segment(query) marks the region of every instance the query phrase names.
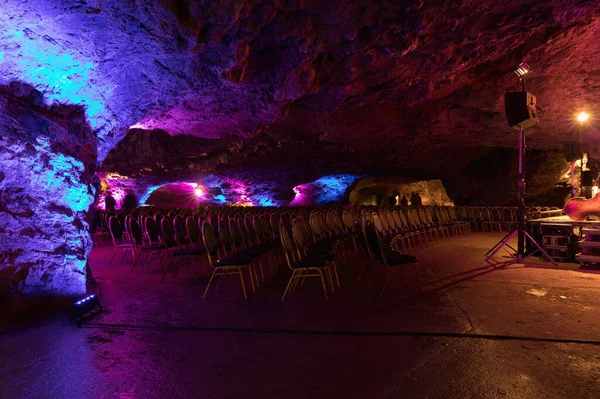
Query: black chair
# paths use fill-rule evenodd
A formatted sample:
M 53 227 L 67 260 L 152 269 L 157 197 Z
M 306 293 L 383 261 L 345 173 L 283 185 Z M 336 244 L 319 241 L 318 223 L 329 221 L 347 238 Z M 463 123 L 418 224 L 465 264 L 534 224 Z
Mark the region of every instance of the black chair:
M 123 227 L 121 223 L 115 216 L 111 216 L 108 223 L 110 233 L 112 238 L 113 244 L 113 252 L 109 264 L 111 266 L 114 259 L 115 254 L 119 251 L 124 251 L 123 257 L 121 258 L 121 264 L 131 252 L 133 260 L 135 257 L 134 249 L 135 242 L 127 240 L 125 238 Z
M 147 255 L 145 261 L 142 266 L 149 264 L 153 254 L 158 254 L 158 259 L 162 269 L 163 268 L 161 254 L 166 248 L 164 244 L 157 242 L 152 242 L 149 244 L 144 244 L 143 233 L 138 223 L 134 218 L 129 218 L 129 228 L 130 234 L 135 244 L 135 246 L 139 251 L 131 270 L 132 274 L 134 272 L 135 268 L 143 255 Z M 151 237 L 158 238 L 156 233 L 157 229 L 152 218 L 147 218 L 146 226 L 150 225 Z
M 205 298 L 213 281 L 214 277 L 219 277 L 223 280 L 227 275 L 234 274 L 239 274 L 244 297 L 247 300 L 247 293 L 244 280 L 244 272 L 246 269 L 249 273 L 253 291 L 255 290 L 254 275 L 251 265 L 254 259 L 237 254 L 226 258 L 218 259 L 218 246 L 215 232 L 212 226 L 208 221 L 204 221 L 201 228 L 204 245 L 206 249 L 209 264 L 213 270 L 209 281 L 202 298 Z
M 333 290 L 333 285 L 328 267 L 331 261 L 326 257 L 309 257 L 305 256 L 304 249 L 294 245 L 286 225 L 282 220 L 279 228 L 281 241 L 288 266 L 292 271 L 290 278 L 281 299 L 283 302 L 288 292 L 294 291 L 300 281 L 307 277 L 316 277 L 320 278 L 325 298 L 328 302 L 327 286 L 326 288 L 325 278 L 327 275 L 330 286 Z M 298 232 L 299 235 L 304 233 Z
M 380 295 L 383 296 L 391 274 L 399 270 L 403 273 L 403 277 L 405 284 L 407 284 L 406 279 L 405 266 L 409 265 L 413 266 L 419 280 L 418 267 L 418 260 L 414 255 L 404 254 L 386 249 L 381 244 L 377 230 L 370 221 L 366 221 L 363 230 L 367 252 L 370 257 L 380 265 L 387 267 L 387 273 Z
M 190 217 L 187 217 L 185 223 L 179 215 L 174 218 L 174 233 L 176 242 L 178 243 L 180 248 L 173 251 L 171 255 L 174 261 L 176 259 L 189 260 L 194 270 L 195 278 L 197 282 L 199 279 L 199 274 L 198 272 L 202 265 L 200 261 L 197 266 L 196 259 L 202 256 L 206 253 L 206 249 L 200 241 L 200 233 L 197 225 L 194 219 Z M 185 248 L 183 243 L 192 245 Z M 175 268 L 175 276 L 178 268 Z

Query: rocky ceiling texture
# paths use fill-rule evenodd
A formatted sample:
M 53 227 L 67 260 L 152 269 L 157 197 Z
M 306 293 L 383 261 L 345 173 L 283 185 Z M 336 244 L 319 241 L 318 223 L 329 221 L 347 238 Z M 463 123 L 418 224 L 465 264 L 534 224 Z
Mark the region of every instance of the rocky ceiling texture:
M 53 159 L 69 159 L 70 171 L 56 170 L 60 192 L 82 192 L 82 199 L 64 204 L 73 214 L 65 213 L 75 232 L 81 231 L 82 207 L 97 190 L 86 172 L 95 164 L 98 176 L 125 176 L 131 189 L 144 197 L 161 184 L 209 179 L 242 199 L 273 195 L 264 203 L 286 203 L 306 191 L 319 198 L 318 187 L 339 188 L 360 176 L 390 175 L 423 179 L 452 179 L 466 169 L 480 183 L 486 171 L 477 164 L 494 168 L 498 147 L 515 148 L 517 137 L 507 126 L 503 110 L 503 92 L 518 88 L 512 69 L 523 59 L 535 68 L 527 86 L 545 112 L 539 125 L 530 131 L 529 146 L 547 153 L 562 173 L 558 152 L 563 142 L 577 140 L 577 129 L 571 116 L 581 108 L 600 115 L 597 92 L 600 85 L 600 3 L 588 0 L 438 1 L 299 1 L 0 0 L 0 110 L 4 115 L 0 137 L 8 142 L 0 147 L 3 161 L 0 188 L 27 194 L 32 205 L 23 210 L 17 195 L 2 197 L 0 216 L 22 221 L 40 206 L 54 216 L 65 210 L 48 201 L 34 206 L 36 196 L 23 187 L 23 181 L 36 181 L 41 171 L 35 162 L 16 162 L 21 158 L 35 160 L 31 147 L 45 154 L 43 166 Z M 81 258 L 88 250 L 85 238 L 60 248 L 68 263 L 56 266 L 81 274 Z M 592 157 L 600 157 L 594 121 L 583 129 L 583 139 Z M 36 260 L 11 257 L 11 263 L 22 265 L 8 271 L 22 282 Z M 51 277 L 33 273 L 30 287 Z M 454 180 L 456 188 L 473 186 L 468 181 Z M 78 109 L 65 116 L 64 106 Z M 19 140 L 30 145 L 17 150 Z M 37 239 L 48 240 L 41 232 Z
M 317 1 L 239 2 L 178 2 L 167 6 L 176 17 L 183 47 L 198 71 L 192 90 L 170 99 L 172 107 L 166 111 L 160 107 L 147 113 L 136 122 L 136 128 L 161 129 L 171 135 L 192 135 L 201 139 L 167 139 L 162 132 L 143 133 L 135 129 L 104 163 L 104 169 L 139 179 L 141 190 L 177 179 L 200 180 L 209 172 L 242 176 L 258 190 L 274 186 L 276 191 L 293 195 L 292 188 L 328 174 L 378 175 L 383 174 L 427 178 L 446 177 L 461 173 L 469 165 L 491 155 L 496 147 L 516 147 L 516 132 L 508 128 L 503 109 L 503 92 L 519 88 L 513 69 L 523 59 L 535 67 L 527 86 L 536 96 L 544 111 L 540 125 L 530 130 L 529 148 L 559 149 L 563 142 L 578 139 L 572 116 L 579 109 L 593 110 L 598 103 L 595 77 L 599 71 L 600 47 L 595 43 L 600 31 L 598 3 L 587 1 L 517 1 L 501 2 L 443 1 L 431 2 Z M 593 153 L 598 153 L 594 126 L 589 126 L 583 134 Z M 182 151 L 183 140 L 190 145 Z M 278 197 L 283 204 L 289 197 Z

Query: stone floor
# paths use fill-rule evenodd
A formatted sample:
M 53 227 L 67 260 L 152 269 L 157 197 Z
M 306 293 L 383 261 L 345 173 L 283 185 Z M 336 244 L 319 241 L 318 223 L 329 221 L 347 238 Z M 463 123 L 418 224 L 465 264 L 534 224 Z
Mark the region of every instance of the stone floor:
M 59 314 L 44 323 L 6 332 L 0 338 L 0 398 L 410 398 L 599 398 L 600 390 L 600 272 L 580 269 L 574 264 L 561 264 L 558 268 L 535 259 L 505 268 L 487 267 L 482 256 L 502 235 L 498 233 L 474 233 L 430 247 L 420 254 L 422 271 L 421 290 L 413 277 L 405 288 L 400 278 L 391 282 L 384 297 L 378 297 L 379 278 L 371 288 L 355 280 L 362 260 L 358 255 L 340 262 L 342 286 L 325 304 L 318 283 L 309 280 L 282 303 L 280 299 L 288 275 L 284 269 L 260 287 L 254 296 L 244 302 L 238 282 L 233 276 L 205 300 L 200 299 L 207 280 L 196 283 L 190 275 L 168 277 L 162 285 L 156 266 L 130 274 L 130 263 L 108 265 L 111 248 L 94 249 L 91 265 L 106 311 L 79 329 L 68 323 L 68 316 Z

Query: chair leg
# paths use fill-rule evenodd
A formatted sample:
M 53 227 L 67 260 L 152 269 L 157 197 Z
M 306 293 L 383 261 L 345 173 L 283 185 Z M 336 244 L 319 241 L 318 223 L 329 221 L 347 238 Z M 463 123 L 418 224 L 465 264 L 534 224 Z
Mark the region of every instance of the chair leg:
M 212 282 L 214 277 L 215 277 L 216 269 L 214 269 L 212 275 L 211 273 L 211 277 L 205 290 L 202 298 L 204 299 L 206 296 L 208 292 L 210 286 Z
M 420 275 L 419 270 L 418 263 L 414 263 L 415 273 L 417 279 L 417 283 L 419 287 L 419 290 L 422 291 L 422 288 L 420 279 Z
M 199 282 L 199 279 L 198 270 L 196 266 L 196 262 L 193 256 L 191 258 L 192 266 L 194 270 L 195 278 L 196 282 Z
M 257 276 L 255 269 L 253 272 L 253 266 L 249 264 L 248 269 L 249 273 L 251 282 L 252 291 L 253 293 L 256 292 L 256 288 L 258 287 L 258 274 Z M 256 284 L 255 282 L 256 280 Z
M 244 281 L 244 277 L 242 272 L 242 268 L 240 267 L 238 268 L 241 284 L 242 288 L 244 297 L 244 299 L 248 299 Z
M 328 301 L 327 288 L 326 290 L 325 279 L 322 270 L 318 270 L 319 273 L 321 278 L 322 286 L 326 302 Z
M 380 293 L 380 296 L 383 296 L 384 293 L 388 283 L 391 272 L 392 274 L 392 270 L 391 267 L 388 271 L 382 287 L 382 289 Z
M 326 271 L 325 273 L 328 278 L 329 283 L 331 291 L 333 294 L 335 291 L 335 284 L 334 282 L 332 269 L 328 266 L 325 270 Z
M 336 262 L 332 262 L 331 264 L 335 275 L 335 279 L 337 284 L 338 289 L 340 287 L 340 283 L 339 276 L 337 268 L 337 264 Z
M 219 276 L 216 282 L 215 291 L 217 291 L 219 290 L 221 285 L 225 279 L 228 273 L 227 274 L 226 270 L 222 270 L 224 271 L 220 274 L 217 275 Z
M 296 274 L 296 270 L 294 270 L 289 280 L 285 290 L 282 296 L 281 300 L 282 302 L 289 291 Z
M 116 255 L 117 248 L 115 247 L 114 246 L 113 251 L 111 258 L 109 262 L 109 266 L 110 264 L 111 266 L 114 259 L 115 253 Z
M 135 268 L 143 253 L 141 250 L 138 255 L 135 259 L 134 263 L 131 270 L 131 273 L 133 273 Z
M 360 280 L 368 264 L 368 259 L 364 259 L 366 260 L 363 262 L 357 278 L 357 281 L 361 281 Z
M 303 277 L 303 269 L 298 269 L 300 270 L 295 271 L 296 275 L 292 284 L 290 288 L 290 292 L 291 292 L 295 291 L 298 285 L 301 284 L 305 277 Z
M 262 259 L 263 258 L 259 259 L 259 266 L 261 274 L 263 284 L 266 281 L 264 272 L 263 268 Z

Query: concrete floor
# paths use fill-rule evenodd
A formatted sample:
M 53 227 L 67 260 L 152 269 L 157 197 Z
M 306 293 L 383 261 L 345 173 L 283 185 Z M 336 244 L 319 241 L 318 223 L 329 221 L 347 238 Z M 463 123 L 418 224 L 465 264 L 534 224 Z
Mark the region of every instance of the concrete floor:
M 0 398 L 440 398 L 600 398 L 600 273 L 592 270 L 577 270 L 577 265 L 562 264 L 557 268 L 534 259 L 522 264 L 496 269 L 486 266 L 482 256 L 502 235 L 498 233 L 473 233 L 465 237 L 436 245 L 421 252 L 422 292 L 413 277 L 407 290 L 399 279 L 391 283 L 385 296 L 355 281 L 360 260 L 356 256 L 340 263 L 342 287 L 326 304 L 316 282 L 308 282 L 282 303 L 279 298 L 286 284 L 286 270 L 260 287 L 256 295 L 244 302 L 236 278 L 227 279 L 221 289 L 202 301 L 201 297 L 206 281 L 197 283 L 187 274 L 161 283 L 155 267 L 131 274 L 129 264 L 107 266 L 111 248 L 94 249 L 90 264 L 101 289 L 105 313 L 78 330 L 62 314 L 41 325 L 4 333 L 0 338 Z

